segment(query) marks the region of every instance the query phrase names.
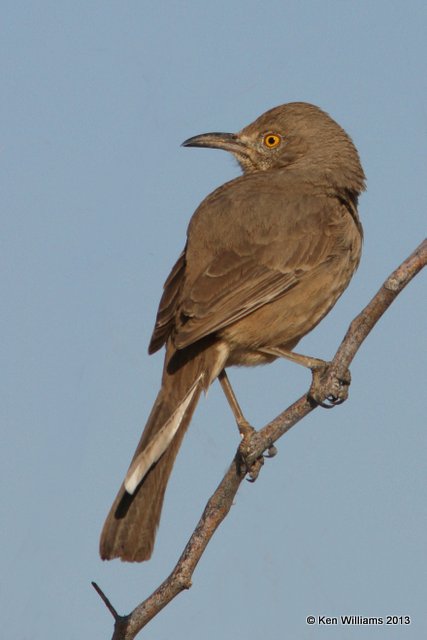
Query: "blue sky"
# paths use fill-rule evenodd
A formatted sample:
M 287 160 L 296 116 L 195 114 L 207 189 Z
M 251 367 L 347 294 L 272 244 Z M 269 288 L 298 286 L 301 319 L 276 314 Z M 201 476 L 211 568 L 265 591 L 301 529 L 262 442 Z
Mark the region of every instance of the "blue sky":
M 273 1 L 218 2 L 3 2 L 0 27 L 1 101 L 0 174 L 1 178 L 2 380 L 0 474 L 0 576 L 0 608 L 4 637 L 25 640 L 110 637 L 113 621 L 89 583 L 96 580 L 123 614 L 151 592 L 172 569 L 203 508 L 233 456 L 239 436 L 217 384 L 200 403 L 171 478 L 153 559 L 142 565 L 100 562 L 97 549 L 100 529 L 123 476 L 158 389 L 163 355 L 147 356 L 147 348 L 164 279 L 183 246 L 187 222 L 204 195 L 239 172 L 234 160 L 221 152 L 180 148 L 183 139 L 209 130 L 237 131 L 271 106 L 299 99 L 320 105 L 348 130 L 358 147 L 369 182 L 359 208 L 366 235 L 362 263 L 347 292 L 324 322 L 300 344 L 300 351 L 326 359 L 333 354 L 350 320 L 368 301 L 386 277 L 424 238 L 427 203 L 426 160 L 426 2 Z M 145 631 L 146 639 L 241 637 L 338 638 L 342 640 L 370 637 L 418 639 L 427 633 L 425 601 L 427 571 L 425 533 L 427 527 L 425 394 L 425 275 L 421 275 L 405 290 L 364 344 L 352 367 L 353 382 L 348 403 L 330 412 L 317 410 L 278 443 L 279 455 L 267 463 L 255 485 L 243 484 L 231 514 L 217 532 L 194 575 L 194 587 L 174 601 Z M 254 425 L 262 426 L 307 389 L 310 374 L 292 363 L 279 362 L 267 367 L 229 373 L 246 414 Z M 374 628 L 306 626 L 306 615 L 411 615 L 411 626 Z

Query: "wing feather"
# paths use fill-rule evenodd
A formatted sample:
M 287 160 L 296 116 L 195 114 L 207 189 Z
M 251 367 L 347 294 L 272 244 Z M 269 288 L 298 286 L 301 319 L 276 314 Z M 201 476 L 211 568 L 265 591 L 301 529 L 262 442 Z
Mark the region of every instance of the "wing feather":
M 177 348 L 182 348 L 233 323 L 290 291 L 319 268 L 324 268 L 336 254 L 351 249 L 340 245 L 349 236 L 336 227 L 347 228 L 350 216 L 341 198 L 323 190 L 316 194 L 308 182 L 299 182 L 296 176 L 258 172 L 245 175 L 222 186 L 205 199 L 194 214 L 189 225 L 187 245 L 174 267 L 165 285 L 150 346 L 150 353 L 160 348 L 171 333 Z M 284 179 L 288 184 L 285 190 Z

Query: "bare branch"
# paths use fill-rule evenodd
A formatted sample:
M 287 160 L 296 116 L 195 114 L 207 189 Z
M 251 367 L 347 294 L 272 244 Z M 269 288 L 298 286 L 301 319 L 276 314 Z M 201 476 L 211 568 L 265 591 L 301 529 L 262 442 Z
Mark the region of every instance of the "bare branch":
M 98 586 L 92 583 L 115 619 L 115 626 L 113 640 L 132 640 L 144 626 L 180 592 L 191 587 L 192 575 L 206 547 L 217 528 L 229 512 L 238 489 L 247 472 L 247 465 L 258 460 L 267 449 L 293 426 L 318 406 L 309 392 L 300 398 L 267 425 L 252 435 L 245 444 L 245 464 L 242 464 L 242 450 L 239 448 L 227 472 L 216 490 L 209 500 L 198 524 L 172 573 L 150 596 L 126 616 L 120 616 Z M 400 292 L 427 263 L 427 240 L 424 240 L 417 248 L 387 279 L 372 300 L 352 322 L 332 361 L 322 374 L 322 383 L 327 388 L 344 379 L 348 367 L 363 342 L 372 329 Z

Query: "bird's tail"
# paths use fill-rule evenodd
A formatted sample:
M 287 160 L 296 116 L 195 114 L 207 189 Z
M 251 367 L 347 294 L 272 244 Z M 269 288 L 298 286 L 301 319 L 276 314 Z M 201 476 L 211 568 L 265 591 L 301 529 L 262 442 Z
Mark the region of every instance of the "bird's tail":
M 222 368 L 224 364 L 224 356 L 215 344 L 200 341 L 197 345 L 175 352 L 172 346 L 168 344 L 162 380 L 162 385 L 133 458 L 124 482 L 119 491 L 105 522 L 100 539 L 100 554 L 102 559 L 112 559 L 118 557 L 126 561 L 139 561 L 148 560 L 152 553 L 156 532 L 159 522 L 166 486 L 178 451 L 202 390 L 206 389 Z

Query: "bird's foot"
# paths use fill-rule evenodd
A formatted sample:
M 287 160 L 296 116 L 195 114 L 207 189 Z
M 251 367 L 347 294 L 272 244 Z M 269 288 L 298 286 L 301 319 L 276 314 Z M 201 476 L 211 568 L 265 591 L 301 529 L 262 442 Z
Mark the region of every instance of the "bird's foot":
M 336 371 L 332 367 L 330 362 L 324 362 L 311 368 L 313 379 L 308 395 L 316 404 L 328 409 L 343 403 L 347 399 L 349 386 L 351 382 L 351 375 L 349 369 L 345 369 L 343 373 L 338 376 Z
M 254 428 L 242 415 L 236 416 L 236 420 L 239 431 L 243 442 L 244 438 L 249 439 L 256 430 Z
M 255 481 L 263 464 L 262 456 L 254 461 L 250 460 L 252 448 L 252 439 L 256 431 L 244 418 L 238 418 L 237 422 L 240 434 L 242 439 L 239 448 L 239 454 L 240 468 L 248 473 L 248 479 L 253 482 Z
M 250 482 L 255 482 L 264 463 L 264 458 L 273 458 L 277 453 L 276 447 L 271 443 L 266 452 L 254 459 L 253 456 L 254 449 L 256 448 L 256 430 L 249 425 L 246 425 L 250 428 L 242 438 L 239 448 L 239 455 L 241 467 L 247 474 L 247 480 Z

